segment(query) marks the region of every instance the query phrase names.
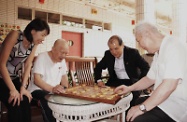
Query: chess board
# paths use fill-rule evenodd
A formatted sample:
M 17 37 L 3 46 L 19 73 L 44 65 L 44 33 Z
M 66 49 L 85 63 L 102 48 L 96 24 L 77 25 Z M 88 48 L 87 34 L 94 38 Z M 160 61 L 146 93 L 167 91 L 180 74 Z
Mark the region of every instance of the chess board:
M 99 87 L 96 85 L 92 86 L 82 85 L 77 85 L 79 86 L 75 86 L 73 87 L 67 88 L 65 93 L 60 93 L 60 95 L 68 97 L 76 98 L 81 99 L 92 101 L 107 103 L 111 104 L 115 104 L 123 97 L 119 95 L 114 93 L 114 89 L 116 88 L 107 86 L 105 87 Z M 124 95 L 123 96 L 124 98 Z

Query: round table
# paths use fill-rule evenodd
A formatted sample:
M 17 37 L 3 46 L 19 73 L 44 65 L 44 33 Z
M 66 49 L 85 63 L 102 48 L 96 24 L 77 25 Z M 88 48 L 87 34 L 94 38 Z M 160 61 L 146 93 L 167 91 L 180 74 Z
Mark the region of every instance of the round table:
M 110 104 L 90 101 L 72 98 L 66 97 L 61 96 L 52 94 L 47 95 L 46 98 L 48 100 L 48 104 L 51 109 L 53 112 L 53 116 L 56 118 L 57 122 L 88 122 L 97 120 L 113 116 L 118 114 L 122 114 L 121 121 L 124 122 L 125 122 L 125 111 L 129 108 L 130 104 L 130 102 L 132 99 L 132 93 L 128 94 L 130 95 L 124 97 L 115 104 L 116 105 Z

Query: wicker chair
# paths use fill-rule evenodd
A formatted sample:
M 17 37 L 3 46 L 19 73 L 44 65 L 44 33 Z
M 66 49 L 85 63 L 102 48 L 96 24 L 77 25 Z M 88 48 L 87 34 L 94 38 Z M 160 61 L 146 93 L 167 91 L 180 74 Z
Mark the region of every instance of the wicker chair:
M 93 57 L 79 57 L 71 56 L 67 56 L 66 59 L 67 66 L 69 70 L 69 75 L 72 82 L 72 86 L 84 84 L 89 85 L 95 85 L 94 74 L 94 69 L 97 63 L 97 58 Z M 119 121 L 111 119 L 106 118 L 102 120 L 98 120 L 97 122 L 119 122 Z
M 73 86 L 79 84 L 94 85 L 95 83 L 94 78 L 94 74 L 93 69 L 95 66 L 97 62 L 97 59 L 95 58 L 88 58 L 72 57 L 68 56 L 67 58 L 66 56 L 67 67 L 68 65 L 70 75 L 72 82 L 72 84 Z

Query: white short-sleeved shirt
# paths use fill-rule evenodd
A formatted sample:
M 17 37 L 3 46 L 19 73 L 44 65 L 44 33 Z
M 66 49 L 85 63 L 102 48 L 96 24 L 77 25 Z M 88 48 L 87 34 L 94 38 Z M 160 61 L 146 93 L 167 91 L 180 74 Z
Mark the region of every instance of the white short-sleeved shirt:
M 155 82 L 154 89 L 155 89 L 161 84 L 164 79 L 180 79 L 180 81 L 175 91 L 163 102 L 159 105 L 157 106 L 160 108 L 173 119 L 178 122 L 186 122 L 187 120 L 187 48 L 186 43 L 178 42 L 180 41 L 168 36 L 166 36 L 163 40 L 158 54 L 157 52 L 154 57 L 153 62 L 149 71 L 147 75 L 150 78 L 155 80 Z
M 36 60 L 34 64 L 33 71 L 31 72 L 39 74 L 42 76 L 42 80 L 49 84 L 53 86 L 55 86 L 59 84 L 60 84 L 62 77 L 62 76 L 67 74 L 67 69 L 66 65 L 65 60 L 60 61 L 62 62 L 55 63 L 53 62 L 48 54 L 48 52 L 43 52 L 45 53 L 42 53 L 38 55 Z M 30 84 L 29 82 L 29 85 L 28 90 L 31 92 L 37 89 L 41 89 L 35 85 L 33 81 L 33 77 Z

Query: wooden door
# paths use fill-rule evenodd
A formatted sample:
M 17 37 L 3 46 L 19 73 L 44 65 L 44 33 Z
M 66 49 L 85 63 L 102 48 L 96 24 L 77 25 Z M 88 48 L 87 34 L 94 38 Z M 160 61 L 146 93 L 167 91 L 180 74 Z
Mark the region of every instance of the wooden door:
M 81 43 L 83 43 L 82 40 L 83 40 L 82 37 L 83 34 L 81 33 L 70 32 L 66 31 L 62 31 L 62 39 L 63 37 L 66 41 L 67 40 L 70 45 L 69 52 L 69 56 L 78 56 L 82 57 L 82 49 L 83 51 L 82 46 L 83 44 Z

